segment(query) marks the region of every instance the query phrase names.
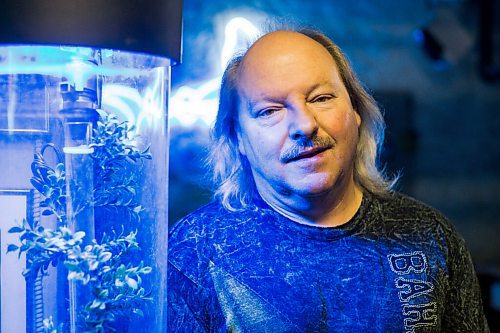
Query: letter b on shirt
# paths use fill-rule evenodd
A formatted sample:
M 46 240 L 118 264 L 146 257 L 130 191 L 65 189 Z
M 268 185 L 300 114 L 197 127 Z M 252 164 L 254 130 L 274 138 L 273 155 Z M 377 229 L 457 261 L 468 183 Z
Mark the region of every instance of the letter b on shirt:
M 412 272 L 416 273 L 420 273 L 424 272 L 427 267 L 427 261 L 425 255 L 420 251 L 413 251 L 415 252 L 400 254 L 392 254 L 388 255 L 391 270 L 399 275 L 403 275 L 408 274 Z

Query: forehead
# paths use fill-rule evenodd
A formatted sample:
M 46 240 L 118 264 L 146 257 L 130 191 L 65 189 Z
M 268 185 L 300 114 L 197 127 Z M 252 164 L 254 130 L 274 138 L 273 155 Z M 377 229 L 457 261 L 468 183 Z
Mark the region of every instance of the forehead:
M 325 55 L 329 55 L 329 54 L 325 47 L 315 40 L 299 32 L 287 31 L 276 31 L 267 34 L 258 39 L 248 50 L 245 55 L 243 61 L 248 64 L 263 56 L 279 55 L 281 53 L 310 52 Z
M 281 89 L 285 90 L 298 88 L 302 85 L 321 84 L 325 82 L 341 84 L 336 64 L 333 58 L 323 45 L 300 33 L 284 31 L 278 31 L 266 35 L 253 44 L 242 60 L 239 76 L 239 89 L 243 96 L 249 93 L 261 90 L 267 93 Z

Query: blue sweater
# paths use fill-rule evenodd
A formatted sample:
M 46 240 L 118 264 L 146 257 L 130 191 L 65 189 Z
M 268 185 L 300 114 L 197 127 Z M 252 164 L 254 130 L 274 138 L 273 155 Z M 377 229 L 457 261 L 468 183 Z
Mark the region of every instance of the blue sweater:
M 168 279 L 168 332 L 416 332 L 489 332 L 483 312 L 477 280 L 470 257 L 462 239 L 447 220 L 435 210 L 399 193 L 384 197 L 365 193 L 360 209 L 349 222 L 339 227 L 326 228 L 298 224 L 277 213 L 259 198 L 255 200 L 253 208 L 236 212 L 228 212 L 217 201 L 201 208 L 178 222 L 170 232 Z

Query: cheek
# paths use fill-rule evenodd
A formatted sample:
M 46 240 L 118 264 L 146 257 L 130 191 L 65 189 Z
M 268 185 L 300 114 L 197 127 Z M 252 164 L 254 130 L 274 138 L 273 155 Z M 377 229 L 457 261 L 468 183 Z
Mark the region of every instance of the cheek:
M 346 122 L 346 125 L 344 129 L 345 136 L 350 146 L 356 146 L 357 144 L 359 133 L 359 124 L 357 120 L 357 117 L 353 116 Z
M 339 112 L 332 115 L 326 115 L 321 121 L 322 127 L 334 138 L 338 140 L 344 137 L 348 137 L 350 132 L 355 125 L 355 121 L 354 117 L 350 115 L 346 112 Z
M 361 119 L 357 113 L 353 110 L 348 110 L 350 111 L 345 112 L 343 118 L 344 119 L 339 119 L 339 124 L 343 124 L 343 126 L 339 125 L 344 128 L 343 129 L 348 135 L 353 134 L 357 134 L 360 123 L 361 123 Z
M 239 140 L 239 145 L 244 147 L 240 149 L 240 153 L 243 150 L 242 154 L 246 155 L 250 162 L 269 163 L 278 158 L 281 151 L 280 137 L 278 131 L 253 129 L 250 135 L 241 135 L 241 140 Z
M 358 131 L 359 127 L 357 117 L 355 112 L 351 111 L 352 112 L 345 112 L 337 114 L 333 117 L 329 117 L 328 119 L 324 119 L 321 123 L 325 124 L 324 130 L 341 145 L 347 147 L 354 146 L 357 144 L 358 136 Z

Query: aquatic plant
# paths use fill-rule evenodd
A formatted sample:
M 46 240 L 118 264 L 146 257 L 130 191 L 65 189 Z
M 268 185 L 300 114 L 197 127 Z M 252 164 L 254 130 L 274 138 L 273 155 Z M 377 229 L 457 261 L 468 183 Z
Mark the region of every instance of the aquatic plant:
M 133 130 L 126 122 L 120 122 L 116 116 L 99 111 L 100 118 L 93 135 L 91 158 L 94 162 L 93 200 L 89 203 L 72 197 L 74 218 L 86 208 L 99 208 L 117 212 L 126 217 L 121 226 L 122 232 L 116 233 L 113 227 L 108 234 L 104 233 L 100 242 L 95 239 L 85 241 L 86 231 L 72 231 L 69 227 L 66 206 L 68 198 L 66 187 L 68 181 L 64 163 L 59 160 L 55 168 L 50 167 L 44 158 L 43 153 L 46 148 L 50 147 L 55 150 L 60 160 L 61 155 L 53 144 L 48 144 L 35 154 L 31 167 L 32 172 L 31 183 L 44 199 L 39 203 L 44 216 L 54 215 L 57 220 L 57 228 L 51 230 L 42 226 L 40 222 L 23 220 L 22 224 L 11 228 L 8 233 L 19 233 L 20 245 L 8 244 L 8 252 L 18 252 L 18 256 L 25 252 L 27 261 L 27 267 L 23 274 L 27 279 L 47 275 L 49 266 L 57 267 L 61 263 L 66 267 L 68 280 L 85 288 L 90 297 L 79 313 L 79 318 L 83 324 L 82 331 L 95 333 L 113 330 L 112 323 L 119 318 L 127 317 L 132 314 L 143 315 L 141 308 L 145 301 L 151 301 L 149 294 L 142 285 L 144 276 L 151 273 L 152 269 L 141 261 L 135 264 L 131 263 L 132 252 L 141 250 L 136 240 L 137 231 L 124 232 L 124 224 L 139 223 L 142 209 L 137 200 L 137 184 L 132 166 L 152 158 L 148 150 L 140 151 L 136 148 L 130 135 Z M 55 326 L 51 316 L 43 322 L 45 332 L 56 333 L 62 331 L 62 324 Z
M 129 126 L 127 122 L 120 122 L 116 116 L 99 110 L 100 119 L 94 132 L 93 142 L 90 146 L 94 151 L 91 155 L 94 161 L 94 207 L 103 207 L 104 209 L 119 210 L 125 211 L 130 221 L 135 222 L 139 221 L 139 214 L 142 208 L 136 201 L 137 188 L 137 184 L 134 178 L 134 173 L 130 172 L 130 163 L 141 163 L 145 160 L 152 159 L 149 148 L 141 152 L 133 144 L 133 139 L 130 134 L 135 128 Z

